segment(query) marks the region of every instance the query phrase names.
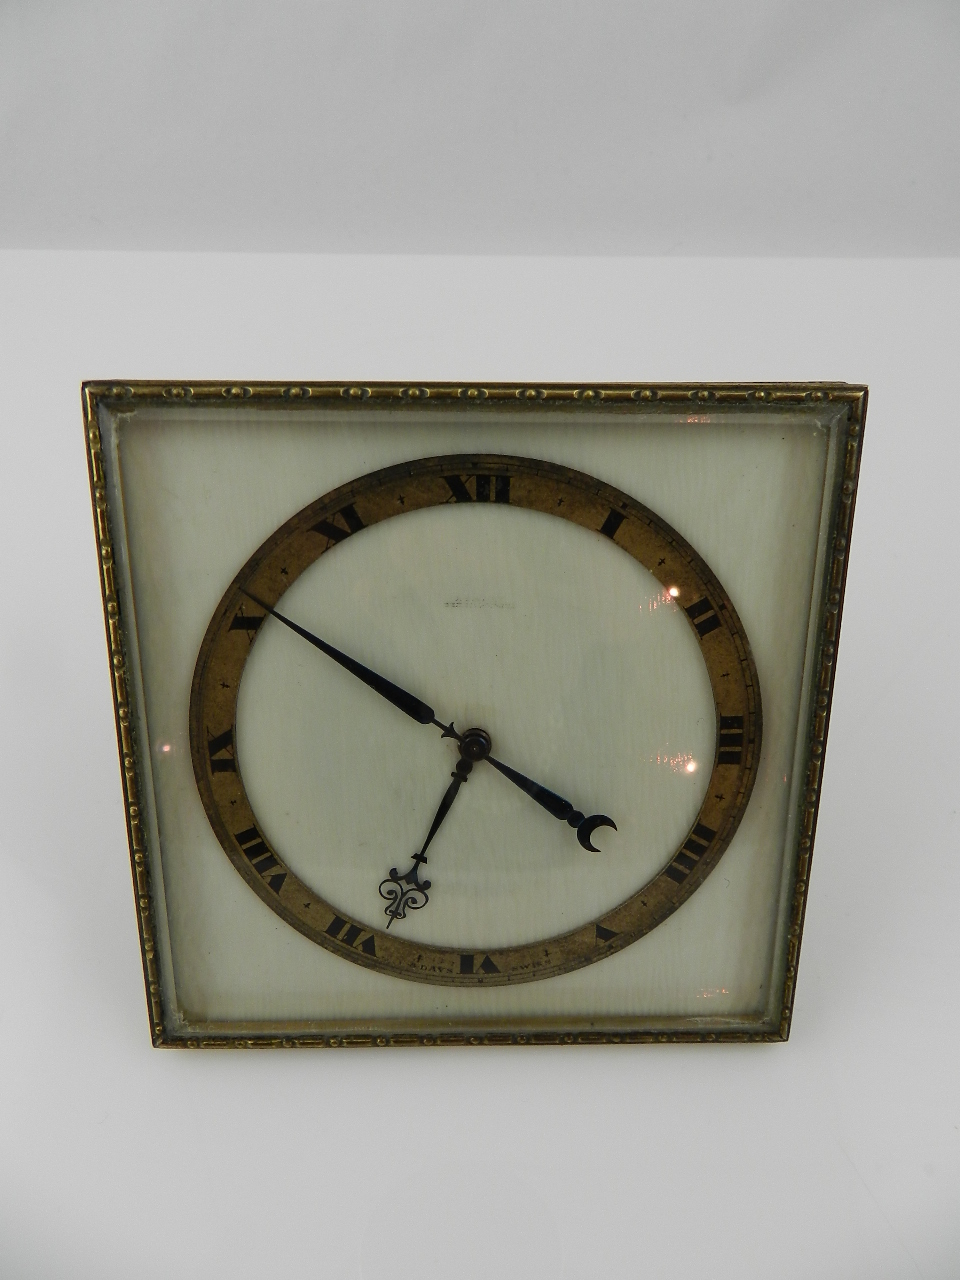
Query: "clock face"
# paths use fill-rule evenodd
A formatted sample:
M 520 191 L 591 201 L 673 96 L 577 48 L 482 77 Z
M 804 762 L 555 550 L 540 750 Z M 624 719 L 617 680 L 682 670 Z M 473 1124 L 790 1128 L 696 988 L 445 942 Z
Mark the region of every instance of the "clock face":
M 758 768 L 761 732 L 760 690 L 747 636 L 723 587 L 697 552 L 651 510 L 611 486 L 568 467 L 519 456 L 461 454 L 412 461 L 359 477 L 307 506 L 269 537 L 241 568 L 213 614 L 197 660 L 190 701 L 191 754 L 203 808 L 227 856 L 248 885 L 288 925 L 342 959 L 409 980 L 455 986 L 502 985 L 554 976 L 608 957 L 650 932 L 691 896 L 715 868 L 746 810 Z

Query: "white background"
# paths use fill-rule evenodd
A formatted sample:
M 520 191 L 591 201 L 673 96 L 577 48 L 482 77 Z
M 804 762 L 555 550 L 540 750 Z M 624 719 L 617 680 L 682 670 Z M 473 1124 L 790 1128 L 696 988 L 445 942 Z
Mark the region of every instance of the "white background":
M 284 1276 L 404 1277 L 753 1277 L 953 1280 L 960 1267 L 960 1080 L 958 1076 L 958 684 L 956 359 L 960 340 L 958 263 L 401 258 L 12 253 L 0 255 L 4 621 L 0 638 L 0 1275 L 18 1280 Z M 175 378 L 836 379 L 868 381 L 872 393 L 792 1040 L 786 1045 L 577 1049 L 187 1053 L 150 1048 L 124 828 L 80 415 L 82 377 Z
M 499 0 L 109 3 L 105 0 L 12 0 L 0 6 L 0 248 L 497 254 L 689 254 L 688 260 L 99 256 L 0 254 L 0 556 L 5 610 L 0 639 L 0 1265 L 2 1280 L 127 1280 L 136 1277 L 597 1277 L 954 1280 L 960 1272 L 958 681 L 956 368 L 960 346 L 960 263 L 869 260 L 870 255 L 960 254 L 960 9 L 950 0 Z M 788 1045 L 579 1050 L 183 1054 L 150 1049 L 125 839 L 77 390 L 82 377 L 198 378 L 840 379 L 869 381 L 872 396 L 792 1041 Z M 709 261 L 709 255 L 805 255 L 806 261 Z
M 209 0 L 6 0 L 0 12 L 0 245 L 25 247 L 460 253 L 870 255 L 960 253 L 960 9 L 955 0 Z

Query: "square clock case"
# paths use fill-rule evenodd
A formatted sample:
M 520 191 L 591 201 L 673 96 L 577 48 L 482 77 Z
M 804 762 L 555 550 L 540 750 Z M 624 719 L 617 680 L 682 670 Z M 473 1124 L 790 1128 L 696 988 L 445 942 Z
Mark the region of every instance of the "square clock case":
M 162 384 L 86 383 L 83 404 L 127 821 L 152 1037 L 156 1044 L 202 1046 L 782 1040 L 788 1036 L 826 738 L 867 391 L 846 385 Z

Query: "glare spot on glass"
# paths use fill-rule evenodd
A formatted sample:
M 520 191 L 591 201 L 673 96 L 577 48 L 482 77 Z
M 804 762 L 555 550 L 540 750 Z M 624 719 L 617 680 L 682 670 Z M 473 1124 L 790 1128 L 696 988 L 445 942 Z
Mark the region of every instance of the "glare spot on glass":
M 679 588 L 672 588 L 668 589 L 663 589 L 653 596 L 646 599 L 646 608 L 648 612 L 652 612 L 664 605 L 670 605 L 675 607 L 676 602 L 676 598 L 679 594 Z M 643 610 L 643 601 L 639 607 Z
M 667 765 L 676 773 L 694 773 L 698 767 L 697 762 L 687 753 L 670 754 L 666 749 L 648 757 L 649 762 L 661 765 Z
M 170 753 L 172 749 L 171 744 L 167 743 L 160 744 L 160 752 L 165 754 Z

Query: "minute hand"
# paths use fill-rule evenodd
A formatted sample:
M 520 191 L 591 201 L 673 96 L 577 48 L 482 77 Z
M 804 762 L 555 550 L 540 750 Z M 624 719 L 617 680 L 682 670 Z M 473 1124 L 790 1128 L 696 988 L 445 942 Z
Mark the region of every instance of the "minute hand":
M 616 824 L 607 815 L 592 815 L 588 818 L 569 801 L 532 780 L 488 754 L 487 760 L 494 768 L 520 788 L 553 816 L 577 829 L 578 840 L 584 848 L 594 852 L 598 851 L 591 841 L 591 835 L 597 826 L 608 826 L 616 830 Z
M 379 694 L 419 723 L 424 724 L 437 724 L 441 728 L 445 728 L 437 720 L 433 708 L 413 695 L 334 647 L 280 613 L 248 591 L 243 592 L 249 599 L 328 656 Z

